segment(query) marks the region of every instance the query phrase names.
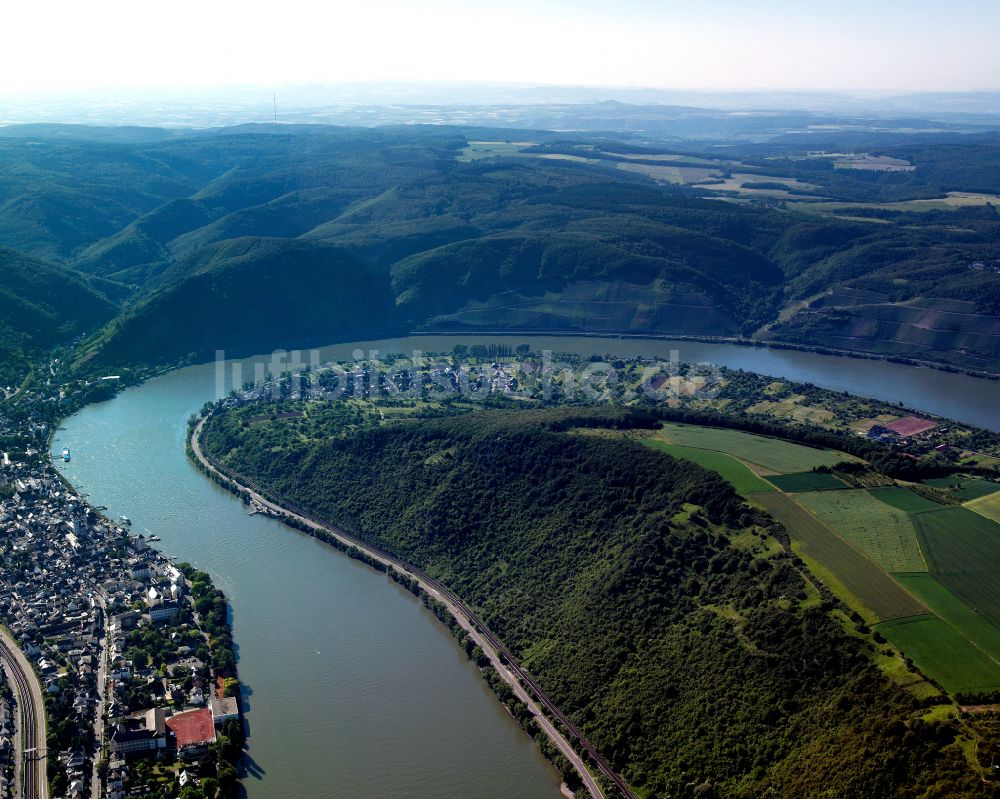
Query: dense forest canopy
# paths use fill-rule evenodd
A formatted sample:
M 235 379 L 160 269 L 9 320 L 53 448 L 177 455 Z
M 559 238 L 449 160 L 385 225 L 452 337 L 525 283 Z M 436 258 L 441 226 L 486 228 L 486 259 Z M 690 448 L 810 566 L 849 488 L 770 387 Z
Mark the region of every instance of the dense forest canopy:
M 112 321 L 82 345 L 80 363 L 97 368 L 208 357 L 218 348 L 243 351 L 421 329 L 502 329 L 754 337 L 819 347 L 860 350 L 990 371 L 1000 370 L 1000 224 L 991 195 L 999 192 L 995 133 L 783 135 L 718 147 L 709 139 L 668 144 L 622 135 L 427 126 L 364 128 L 251 125 L 191 132 L 46 126 L 0 131 L 0 246 L 10 248 L 0 267 L 12 273 L 14 257 L 41 259 L 45 270 L 91 290 L 69 303 L 85 323 L 49 325 L 50 337 L 13 312 L 0 316 L 0 341 L 12 380 L 26 372 L 22 352 Z M 827 153 L 857 152 L 860 159 L 887 159 L 901 171 L 846 167 Z M 978 199 L 948 199 L 947 192 L 986 192 Z M 35 302 L 26 286 L 18 300 Z
M 992 795 L 961 749 L 969 731 L 950 721 L 923 721 L 924 703 L 887 681 L 873 663 L 873 647 L 781 542 L 788 543 L 781 526 L 743 502 L 718 475 L 623 438 L 579 433 L 657 424 L 647 415 L 619 409 L 561 409 L 479 412 L 434 419 L 405 418 L 394 424 L 376 425 L 350 401 L 313 407 L 310 416 L 266 417 L 253 405 L 211 417 L 203 442 L 223 463 L 433 574 L 466 599 L 630 783 L 648 797 L 718 796 L 951 797 Z M 996 747 L 988 726 L 977 731 L 981 754 Z

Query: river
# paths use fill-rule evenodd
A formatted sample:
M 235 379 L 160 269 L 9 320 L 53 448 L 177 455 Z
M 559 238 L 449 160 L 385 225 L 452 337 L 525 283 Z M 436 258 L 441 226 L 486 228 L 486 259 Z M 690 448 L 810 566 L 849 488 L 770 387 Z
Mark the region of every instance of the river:
M 240 675 L 246 684 L 250 726 L 247 790 L 249 799 L 393 798 L 552 799 L 559 796 L 557 775 L 495 699 L 445 628 L 412 596 L 382 575 L 305 536 L 262 516 L 248 517 L 242 504 L 200 474 L 185 458 L 184 440 L 187 418 L 216 394 L 216 368 L 210 364 L 175 371 L 125 391 L 109 402 L 88 406 L 66 421 L 52 443 L 55 454 L 70 445 L 73 461 L 57 466 L 95 505 L 106 505 L 108 516 L 129 515 L 136 530 L 159 534 L 162 550 L 209 572 L 231 601 Z M 876 397 L 1000 430 L 996 401 L 1000 383 L 889 363 L 686 341 L 527 336 L 501 341 L 566 352 L 669 357 L 672 348 L 686 361 L 709 361 Z M 496 343 L 497 337 L 417 336 L 403 339 L 357 342 L 322 349 L 322 359 L 350 357 L 354 350 L 387 352 L 448 351 L 454 344 Z

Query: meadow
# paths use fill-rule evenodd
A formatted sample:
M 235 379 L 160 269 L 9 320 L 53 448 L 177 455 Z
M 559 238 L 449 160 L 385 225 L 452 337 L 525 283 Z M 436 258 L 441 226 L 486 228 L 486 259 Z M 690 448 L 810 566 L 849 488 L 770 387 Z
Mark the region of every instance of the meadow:
M 927 566 L 921 554 L 914 526 L 907 513 L 883 503 L 863 488 L 840 491 L 810 492 L 796 495 L 796 500 L 805 506 L 840 535 L 867 555 L 889 572 L 906 572 L 927 571 Z
M 846 489 L 848 485 L 832 474 L 824 472 L 817 472 L 810 471 L 781 475 L 769 476 L 767 479 L 781 490 L 787 493 L 795 493 L 817 491 Z
M 889 621 L 877 625 L 875 629 L 916 662 L 922 671 L 942 685 L 949 693 L 964 692 L 983 692 L 1000 690 L 1000 665 L 974 647 L 951 626 L 936 616 L 928 615 Z
M 994 493 L 990 495 L 967 503 L 966 507 L 971 510 L 997 523 L 1000 523 L 1000 493 Z
M 997 205 L 1000 201 L 1000 196 L 991 194 L 970 192 L 948 192 L 945 197 L 928 199 L 916 199 L 894 202 L 816 202 L 800 201 L 789 203 L 789 207 L 795 210 L 810 213 L 835 213 L 839 211 L 854 209 L 879 210 L 905 212 L 949 211 L 972 206 Z
M 941 510 L 947 507 L 919 495 L 907 488 L 898 486 L 875 488 L 870 490 L 871 494 L 880 501 L 892 507 L 910 514 L 931 511 Z
M 780 474 L 798 473 L 808 471 L 818 466 L 831 466 L 844 460 L 855 460 L 849 456 L 829 450 L 816 449 L 782 440 L 728 429 L 672 424 L 663 424 L 662 434 L 670 443 L 722 452 Z
M 987 480 L 972 478 L 959 478 L 953 476 L 944 478 L 932 478 L 923 482 L 933 487 L 948 491 L 951 495 L 966 502 L 991 495 L 1000 491 L 1000 484 Z
M 696 463 L 717 473 L 733 485 L 736 491 L 744 496 L 761 492 L 775 491 L 774 487 L 753 473 L 748 467 L 732 456 L 720 452 L 693 447 L 671 444 L 655 438 L 643 438 L 642 443 L 678 458 L 682 458 Z
M 980 615 L 976 613 L 931 575 L 925 573 L 895 574 L 895 579 L 907 590 L 927 605 L 931 610 L 952 627 L 961 635 L 1000 664 L 1000 630 Z
M 932 512 L 916 514 L 913 518 L 932 576 L 977 612 L 1000 628 L 1000 525 L 985 517 L 964 508 L 955 507 Z
M 774 492 L 754 496 L 754 502 L 766 510 L 788 530 L 794 549 L 827 584 L 830 589 L 861 614 L 875 620 L 884 620 L 926 614 L 928 610 L 921 602 L 908 593 L 875 563 L 838 535 L 827 525 L 786 494 Z M 829 492 L 822 495 L 840 494 L 845 492 Z

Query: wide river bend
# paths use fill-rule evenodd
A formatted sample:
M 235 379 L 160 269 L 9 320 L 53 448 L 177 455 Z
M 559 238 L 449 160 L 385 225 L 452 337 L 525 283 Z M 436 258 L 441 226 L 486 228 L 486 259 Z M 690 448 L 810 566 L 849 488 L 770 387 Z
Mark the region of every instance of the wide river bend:
M 418 601 L 387 578 L 308 537 L 262 516 L 248 516 L 241 503 L 200 474 L 185 458 L 186 419 L 216 395 L 216 368 L 210 364 L 177 370 L 127 390 L 109 402 L 88 406 L 66 421 L 53 440 L 53 453 L 72 447 L 72 462 L 57 466 L 94 505 L 107 505 L 109 516 L 129 515 L 135 529 L 160 535 L 162 550 L 209 572 L 231 600 L 240 674 L 247 687 L 250 731 L 246 794 L 252 799 L 393 798 L 556 799 L 560 779 L 494 698 L 445 628 Z M 522 337 L 424 336 L 336 345 L 322 350 L 322 358 L 349 358 L 355 349 L 402 353 L 448 351 L 457 343 L 530 343 L 535 350 L 664 357 L 678 349 L 682 361 L 709 361 L 887 400 L 1000 430 L 1000 383 L 913 367 L 799 352 L 664 340 L 528 336 Z M 253 375 L 252 359 L 246 360 L 245 375 Z

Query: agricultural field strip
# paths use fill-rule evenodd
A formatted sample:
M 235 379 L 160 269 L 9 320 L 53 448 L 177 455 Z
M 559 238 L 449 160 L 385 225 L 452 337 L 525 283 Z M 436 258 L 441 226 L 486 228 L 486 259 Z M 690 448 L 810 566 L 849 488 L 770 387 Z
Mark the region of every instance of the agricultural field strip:
M 894 575 L 895 579 L 899 582 L 912 594 L 920 599 L 939 617 L 1000 667 L 1000 630 L 974 611 L 930 574 L 916 573 Z
M 800 557 L 818 561 L 855 600 L 859 601 L 881 619 L 879 629 L 911 622 L 918 626 L 891 633 L 892 639 L 904 653 L 912 657 L 919 668 L 924 669 L 950 691 L 1000 689 L 1000 631 L 972 612 L 969 606 L 925 572 L 889 574 L 876 562 L 789 494 L 780 493 L 755 496 L 756 500 L 784 524 L 798 545 Z M 819 525 L 815 527 L 788 513 L 788 502 Z M 912 604 L 906 609 L 887 587 L 890 583 L 911 600 Z M 827 540 L 817 539 L 816 531 L 826 529 Z M 868 567 L 863 567 L 843 549 L 848 549 Z M 941 658 L 941 651 L 951 653 L 951 658 Z M 870 569 L 877 569 L 878 577 Z
M 890 486 L 886 487 L 878 487 L 869 489 L 869 493 L 879 501 L 888 506 L 903 512 L 911 516 L 918 513 L 939 511 L 948 507 L 921 496 L 908 488 L 900 486 Z
M 962 507 L 955 506 L 936 511 L 916 514 L 913 517 L 923 550 L 935 578 L 977 613 L 981 614 L 996 626 L 1000 628 L 1000 525 L 986 517 Z
M 975 501 L 994 494 L 1000 491 L 1000 484 L 981 479 L 961 480 L 956 481 L 950 478 L 935 478 L 924 482 L 931 486 L 948 492 L 954 497 L 966 503 Z M 956 489 L 951 487 L 957 485 Z
M 660 436 L 670 443 L 725 453 L 745 462 L 754 464 L 782 474 L 806 472 L 818 466 L 831 466 L 840 461 L 857 459 L 843 453 L 817 449 L 781 440 L 728 429 L 666 423 L 660 429 Z
M 639 440 L 644 444 L 664 452 L 672 456 L 692 461 L 718 474 L 731 483 L 737 492 L 745 496 L 762 492 L 775 491 L 774 487 L 758 476 L 742 461 L 735 457 L 720 451 L 674 444 L 657 438 L 645 438 Z
M 879 624 L 874 627 L 901 651 L 913 660 L 919 669 L 953 695 L 959 692 L 986 692 L 1000 689 L 1000 665 L 953 626 L 936 614 L 890 620 Z
M 800 556 L 818 561 L 850 595 L 844 599 L 850 604 L 852 599 L 870 610 L 876 619 L 883 620 L 930 614 L 930 609 L 903 587 L 880 565 L 834 530 L 806 507 L 796 502 L 794 496 L 781 492 L 754 494 L 752 500 L 766 510 L 787 529 Z
M 765 475 L 767 480 L 786 493 L 796 493 L 814 491 L 841 490 L 847 489 L 848 485 L 832 474 L 816 472 L 802 472 L 782 475 Z
M 919 641 L 910 636 L 905 648 L 917 656 L 914 661 L 952 691 L 1000 686 L 1000 662 L 994 654 L 1000 646 L 1000 630 L 994 642 L 991 625 L 977 626 L 968 606 L 941 585 L 939 591 L 950 597 L 950 601 L 924 601 L 934 596 L 925 591 L 920 595 L 905 584 L 908 576 L 929 578 L 927 562 L 920 545 L 911 513 L 932 512 L 932 504 L 905 488 L 882 490 L 882 496 L 864 489 L 808 492 L 820 496 L 857 494 L 858 510 L 882 508 L 892 527 L 905 536 L 904 521 L 909 527 L 909 548 L 901 538 L 896 557 L 883 564 L 839 531 L 796 497 L 782 491 L 750 492 L 746 483 L 736 489 L 762 505 L 789 529 L 803 557 L 819 563 L 852 598 L 884 622 L 927 621 L 919 624 Z M 686 455 L 734 482 L 721 460 L 695 456 L 697 450 L 727 457 L 747 468 L 747 475 L 760 479 L 734 451 L 747 452 L 742 446 L 732 446 L 733 437 L 716 436 L 711 442 L 717 446 L 695 446 L 691 430 L 714 430 L 680 425 L 665 425 L 660 434 L 670 443 L 656 447 L 682 457 Z M 817 528 L 807 524 L 798 524 L 786 513 L 776 512 L 787 500 L 827 531 L 827 541 L 815 535 Z M 943 648 L 949 651 L 957 649 L 953 663 L 935 654 Z M 740 434 L 750 439 L 734 439 L 742 443 L 761 444 L 769 439 Z M 788 474 L 789 463 L 777 463 L 766 456 L 772 466 L 781 465 Z M 816 456 L 811 449 L 802 447 L 811 458 Z M 996 680 L 988 669 L 998 668 Z M 875 535 L 881 526 L 876 524 L 870 531 Z M 686 437 L 686 444 L 672 443 Z M 661 443 L 655 439 L 648 442 L 655 446 Z M 728 443 L 726 452 L 718 444 Z
M 990 520 L 1000 524 L 1000 492 L 998 492 L 964 503 L 964 507 L 969 510 L 973 511 Z
M 863 488 L 837 491 L 818 491 L 796 494 L 793 499 L 825 523 L 836 533 L 882 567 L 887 573 L 927 571 L 928 566 L 918 543 L 916 531 L 908 513 L 883 502 Z

